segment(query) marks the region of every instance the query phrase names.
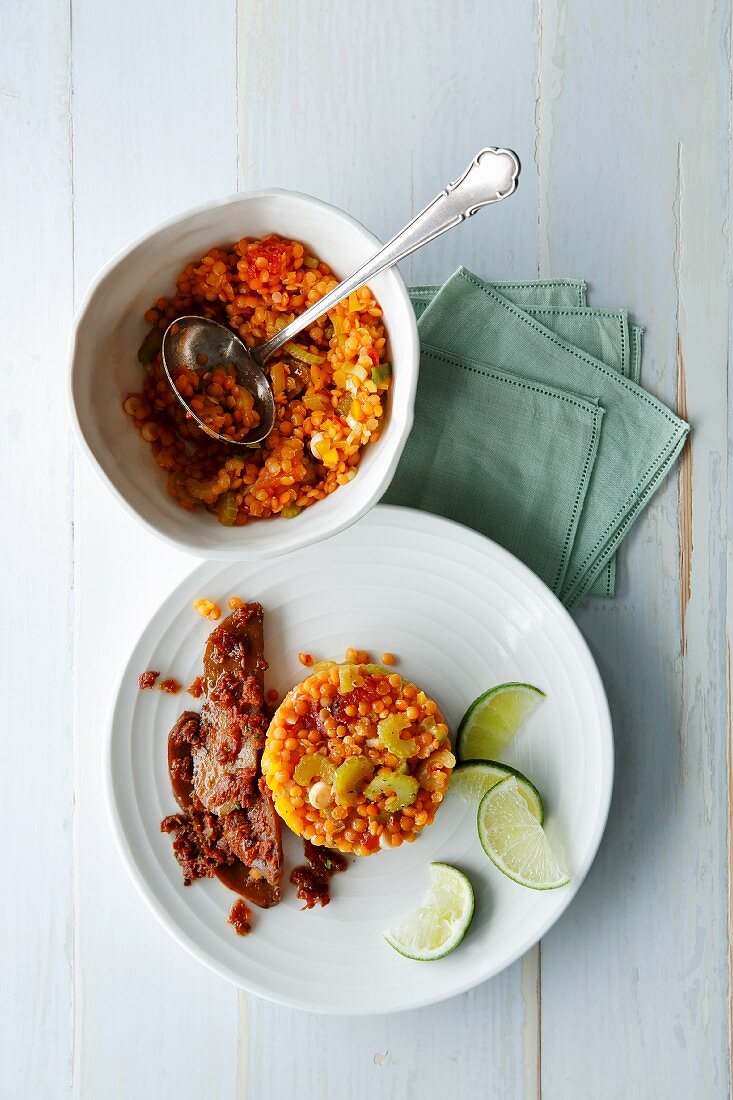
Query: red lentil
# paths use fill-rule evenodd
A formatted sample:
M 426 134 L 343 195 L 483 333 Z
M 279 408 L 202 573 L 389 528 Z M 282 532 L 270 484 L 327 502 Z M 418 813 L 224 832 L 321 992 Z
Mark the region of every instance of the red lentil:
M 391 381 L 381 307 L 368 288 L 362 287 L 291 342 L 267 364 L 276 405 L 275 428 L 261 447 L 245 454 L 207 437 L 177 400 L 166 380 L 159 348 L 161 335 L 173 319 L 186 313 L 210 317 L 232 328 L 250 347 L 262 343 L 333 288 L 337 282 L 327 265 L 306 254 L 302 244 L 273 234 L 258 240 L 245 238 L 228 247 L 216 247 L 180 272 L 172 297 L 160 297 L 144 316 L 153 327 L 138 353 L 145 370 L 141 391 L 129 395 L 122 404 L 168 477 L 168 490 L 183 508 L 205 507 L 225 525 L 243 525 L 251 519 L 282 515 L 289 519 L 354 478 L 364 446 L 379 437 L 385 400 Z M 224 363 L 202 374 L 185 372 L 175 381 L 184 397 L 196 403 L 197 415 L 236 439 L 257 414 L 240 407 L 240 395 Z
M 206 618 L 212 621 L 217 621 L 221 616 L 221 610 L 218 605 L 207 599 L 201 598 L 194 602 L 193 607 L 201 617 Z
M 348 663 L 319 670 L 287 693 L 269 726 L 262 761 L 263 776 L 273 795 L 277 811 L 292 830 L 318 844 L 363 856 L 415 839 L 424 827 L 432 823 L 455 764 L 442 714 L 436 704 L 415 686 L 402 681 L 398 675 Z M 317 773 L 296 775 L 300 762 L 318 753 L 325 758 Z M 400 719 L 380 729 L 379 722 L 393 715 Z M 348 760 L 349 773 L 337 771 Z

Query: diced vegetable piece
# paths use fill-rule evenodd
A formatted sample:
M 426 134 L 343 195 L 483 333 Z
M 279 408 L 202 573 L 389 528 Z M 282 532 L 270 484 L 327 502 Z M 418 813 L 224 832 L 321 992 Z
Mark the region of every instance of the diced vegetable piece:
M 337 341 L 342 348 L 345 346 L 346 338 L 343 329 L 342 321 L 339 315 L 334 312 L 332 318 L 332 324 Z
M 287 378 L 285 367 L 283 363 L 279 360 L 271 364 L 270 371 L 270 379 L 273 393 L 276 397 L 284 392 Z
M 415 775 L 421 787 L 429 791 L 435 791 L 441 789 L 448 781 L 444 769 L 452 769 L 456 763 L 455 755 L 444 749 L 436 752 L 418 765 Z
M 346 694 L 354 690 L 355 686 L 359 686 L 356 682 L 357 678 L 361 680 L 361 666 L 352 663 L 339 665 L 339 690 L 340 694 Z
M 311 667 L 311 673 L 319 672 L 329 670 L 334 667 L 336 667 L 336 662 L 331 660 L 324 659 L 314 663 Z
M 349 296 L 348 300 L 348 304 L 349 312 L 354 313 L 359 312 L 360 307 L 359 298 L 357 292 L 353 291 Z
M 365 672 L 371 675 L 382 675 L 387 676 L 392 675 L 389 669 L 377 664 L 370 663 L 362 666 Z
M 377 801 L 384 793 L 392 792 L 392 796 L 385 801 L 385 810 L 390 813 L 394 812 L 412 804 L 417 796 L 419 785 L 417 779 L 411 776 L 391 772 L 374 777 L 364 791 L 365 796 L 372 801 Z
M 353 806 L 357 804 L 359 794 L 364 783 L 373 775 L 374 765 L 365 757 L 350 757 L 337 768 L 334 786 L 335 799 L 339 806 Z
M 234 492 L 226 491 L 218 500 L 216 506 L 216 511 L 220 524 L 226 526 L 230 526 L 234 524 L 237 513 L 237 506 Z
M 437 723 L 431 732 L 436 740 L 441 743 L 448 739 L 448 726 L 444 723 Z
M 380 721 L 377 726 L 378 735 L 387 750 L 399 758 L 408 759 L 416 755 L 419 751 L 419 747 L 413 738 L 402 739 L 400 735 L 402 730 L 407 728 L 412 724 L 405 714 L 393 714 Z
M 315 753 L 304 756 L 300 759 L 294 771 L 293 776 L 295 782 L 302 786 L 306 786 L 311 780 L 317 776 L 326 783 L 332 785 L 336 777 L 336 769 L 322 753 Z
M 137 356 L 139 361 L 144 364 L 148 364 L 152 362 L 162 347 L 163 333 L 157 326 L 149 331 L 142 343 L 138 351 Z
M 283 518 L 288 519 L 294 518 L 300 514 L 303 510 L 300 506 L 293 504 L 285 505 L 280 514 Z
M 314 256 L 306 255 L 303 261 L 304 265 L 308 268 L 316 268 L 319 263 L 318 259 Z
M 285 797 L 280 797 L 275 799 L 275 810 L 289 828 L 297 835 L 301 835 L 302 829 L 302 824 L 297 814 L 289 802 Z
M 311 352 L 306 348 L 301 345 L 293 343 L 289 343 L 284 346 L 284 351 L 297 359 L 308 364 L 316 364 L 320 365 L 326 361 L 326 357 Z
M 328 405 L 325 397 L 319 394 L 306 394 L 303 398 L 303 404 L 311 411 L 327 411 Z
M 376 386 L 383 385 L 391 378 L 392 372 L 391 364 L 385 363 L 373 367 L 371 371 L 371 380 Z

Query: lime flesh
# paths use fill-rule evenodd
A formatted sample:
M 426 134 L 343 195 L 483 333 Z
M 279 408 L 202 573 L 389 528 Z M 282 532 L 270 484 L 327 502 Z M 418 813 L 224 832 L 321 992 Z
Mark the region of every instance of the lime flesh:
M 479 696 L 470 706 L 460 724 L 457 736 L 457 754 L 460 761 L 479 760 L 495 761 L 500 758 L 522 724 L 546 696 L 543 691 L 531 685 L 519 683 L 506 683 L 497 686 Z
M 516 769 L 496 761 L 484 760 L 467 760 L 457 765 L 453 772 L 450 780 L 449 793 L 456 795 L 463 801 L 477 805 L 485 793 L 501 781 L 512 776 L 517 780 L 517 785 L 531 812 L 542 825 L 544 818 L 544 806 L 539 792 L 529 779 Z
M 479 839 L 487 855 L 502 872 L 519 884 L 537 890 L 547 890 L 565 886 L 571 879 L 552 850 L 542 826 L 529 809 L 516 778 L 512 776 L 502 780 L 484 794 L 479 805 L 477 819 Z
M 472 920 L 474 912 L 474 893 L 470 882 L 465 874 L 456 868 L 443 863 L 430 863 L 431 883 L 421 906 L 401 923 L 383 933 L 388 944 L 405 957 L 417 961 L 433 961 L 444 957 L 454 950 L 462 940 Z

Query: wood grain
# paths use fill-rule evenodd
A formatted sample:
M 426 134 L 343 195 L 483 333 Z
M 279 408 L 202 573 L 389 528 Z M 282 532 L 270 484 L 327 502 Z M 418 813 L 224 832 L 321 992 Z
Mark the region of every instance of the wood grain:
M 293 5 L 284 0 L 258 0 L 239 4 L 239 79 L 240 187 L 278 185 L 311 192 L 348 210 L 386 240 L 466 166 L 481 146 L 507 144 L 519 150 L 532 149 L 537 52 L 531 5 L 402 0 L 399 5 L 378 0 L 369 5 L 369 32 L 365 41 L 358 34 L 366 8 L 354 0 L 319 3 L 317 19 L 308 5 Z M 323 1042 L 324 1020 L 252 1000 L 249 1009 L 248 1097 L 281 1099 L 303 1089 L 326 1100 L 371 1094 L 401 1100 L 415 1096 L 464 1095 L 489 1078 L 498 1095 L 536 1097 L 538 1044 L 537 951 L 497 979 L 448 1005 L 378 1020 L 329 1020 L 327 1048 Z M 482 276 L 532 277 L 536 270 L 536 177 L 528 159 L 517 196 L 436 241 L 402 265 L 406 280 L 417 282 L 443 281 L 462 262 Z M 318 67 L 318 118 L 303 91 L 314 72 L 314 58 L 326 59 Z M 291 1059 L 273 1056 L 273 1041 L 299 1053 Z M 272 141 L 274 120 L 283 120 L 278 140 Z M 491 43 L 491 65 L 486 64 L 487 43 Z
M 4 397 L 0 417 L 3 445 L 2 484 L 4 515 L 0 545 L 3 616 L 0 650 L 7 700 L 2 726 L 3 884 L 0 911 L 0 1097 L 40 1097 L 50 1080 L 50 1095 L 67 1095 L 71 1071 L 71 857 L 72 770 L 71 763 L 71 600 L 72 596 L 71 443 L 64 411 L 63 357 L 71 305 L 72 254 L 68 12 L 45 0 L 34 5 L 13 5 L 5 10 L 0 47 L 0 135 L 4 154 L 0 160 L 0 193 L 3 199 L 2 237 L 3 363 Z
M 693 542 L 692 503 L 693 499 L 692 462 L 692 441 L 689 437 L 679 459 L 678 476 L 678 521 L 680 554 L 679 569 L 680 604 L 680 631 L 681 653 L 684 658 L 687 649 L 686 628 L 687 607 L 691 593 Z M 678 335 L 677 344 L 677 412 L 684 420 L 689 418 L 685 364 Z
M 586 5 L 578 0 L 544 0 L 539 150 L 541 274 L 582 273 L 590 280 L 590 302 L 629 307 L 646 327 L 643 383 L 672 405 L 677 395 L 677 341 L 684 363 L 694 462 L 667 482 L 621 552 L 618 597 L 610 603 L 592 602 L 576 616 L 599 663 L 610 698 L 616 735 L 617 778 L 610 821 L 598 861 L 572 908 L 542 944 L 542 1098 L 576 1096 L 724 1097 L 729 1095 L 727 962 L 724 951 L 726 904 L 725 496 L 726 492 L 727 245 L 728 49 L 729 6 L 707 3 Z M 690 554 L 689 595 L 679 568 Z M 685 610 L 686 651 L 683 655 L 681 609 Z
M 192 1098 L 209 1095 L 225 1100 L 236 1095 L 237 993 L 182 951 L 159 926 L 129 883 L 114 845 L 101 792 L 101 747 L 110 693 L 129 649 L 161 597 L 192 567 L 192 560 L 157 543 L 122 513 L 80 459 L 76 479 L 76 618 L 77 626 L 76 801 L 75 1028 L 74 1095 L 84 1100 L 94 1097 Z M 98 267 L 131 238 L 180 209 L 236 189 L 235 76 L 235 13 L 233 3 L 218 3 L 215 16 L 193 0 L 148 4 L 135 0 L 121 7 L 107 5 L 103 21 L 95 0 L 73 0 L 74 192 L 77 300 Z
M 5 315 L 6 398 L 2 414 L 7 522 L 0 544 L 6 618 L 1 651 L 8 680 L 24 700 L 22 737 L 7 723 L 2 786 L 11 835 L 0 928 L 4 951 L 0 989 L 0 1098 L 50 1096 L 281 1100 L 304 1093 L 330 1100 L 503 1096 L 530 1100 L 723 1098 L 730 1095 L 731 748 L 728 430 L 730 96 L 731 0 L 614 0 L 604 5 L 575 0 L 371 0 L 318 0 L 308 5 L 279 0 L 163 0 L 116 5 L 88 0 L 42 0 L 6 7 L 0 83 Z M 541 946 L 495 980 L 439 1007 L 385 1018 L 334 1020 L 291 1012 L 236 992 L 193 961 L 164 934 L 127 881 L 111 839 L 100 789 L 100 748 L 111 684 L 151 610 L 192 563 L 157 543 L 121 513 L 79 458 L 72 478 L 62 364 L 70 311 L 98 267 L 137 234 L 186 206 L 242 188 L 273 185 L 304 190 L 336 203 L 387 238 L 486 144 L 508 144 L 519 151 L 524 169 L 518 196 L 443 237 L 402 266 L 410 282 L 442 281 L 461 262 L 485 277 L 581 276 L 589 279 L 592 304 L 627 306 L 646 328 L 643 384 L 690 417 L 693 443 L 621 550 L 616 600 L 590 602 L 577 613 L 609 692 L 616 733 L 617 782 L 608 831 L 595 866 L 571 908 Z M 31 367 L 42 381 L 30 409 L 18 383 Z M 44 866 L 43 891 L 27 869 Z M 16 822 L 38 821 L 15 840 Z M 41 607 L 43 630 L 26 612 Z

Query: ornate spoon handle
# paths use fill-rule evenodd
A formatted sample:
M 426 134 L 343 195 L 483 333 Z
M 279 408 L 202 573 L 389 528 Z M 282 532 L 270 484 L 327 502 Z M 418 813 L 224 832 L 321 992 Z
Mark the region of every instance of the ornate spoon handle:
M 261 366 L 273 353 L 354 291 L 367 283 L 385 270 L 472 215 L 482 207 L 495 203 L 511 195 L 517 188 L 520 165 L 517 155 L 508 149 L 490 147 L 479 151 L 459 179 L 449 184 L 404 228 L 363 265 L 266 343 L 249 351 Z

